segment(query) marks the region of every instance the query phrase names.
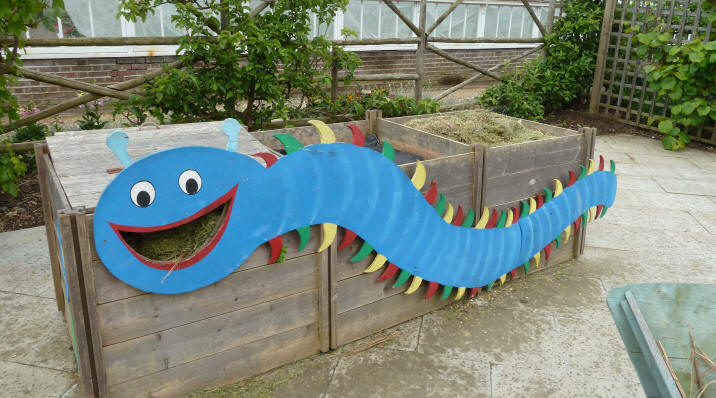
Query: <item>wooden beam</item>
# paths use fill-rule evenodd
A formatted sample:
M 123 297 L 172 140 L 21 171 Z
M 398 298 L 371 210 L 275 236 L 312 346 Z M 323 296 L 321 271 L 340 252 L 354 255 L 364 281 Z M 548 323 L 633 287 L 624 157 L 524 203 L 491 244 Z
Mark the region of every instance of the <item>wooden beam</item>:
M 428 42 L 439 43 L 515 43 L 519 44 L 526 43 L 544 43 L 544 38 L 441 38 L 436 38 L 432 37 L 428 38 Z
M 420 41 L 416 50 L 416 73 L 419 78 L 415 81 L 414 92 L 414 99 L 417 101 L 421 101 L 423 94 L 424 70 L 424 56 L 427 43 L 427 35 L 424 34 L 426 25 L 426 14 L 427 0 L 422 0 L 420 3 L 419 28 L 416 33 Z
M 84 94 L 84 95 L 68 100 L 23 119 L 3 125 L 2 128 L 5 131 L 13 130 L 19 127 L 32 123 L 74 107 L 94 100 L 102 97 L 101 95 L 93 94 Z M 164 69 L 159 69 L 148 73 L 140 77 L 108 86 L 108 88 L 119 90 L 127 90 L 139 86 L 143 84 L 164 72 Z M 176 68 L 181 66 L 181 61 L 176 61 L 166 65 L 168 69 Z
M 138 45 L 177 45 L 182 37 L 85 37 L 77 37 L 75 38 L 32 38 L 25 40 L 25 47 L 32 47 L 85 46 L 115 46 Z M 10 44 L 14 42 L 12 37 L 5 36 L 0 39 L 0 44 Z M 208 41 L 217 41 L 216 37 L 199 37 Z
M 594 114 L 598 113 L 603 78 L 608 46 L 609 44 L 609 38 L 612 27 L 614 12 L 615 0 L 606 0 L 599 45 L 596 62 L 593 82 L 590 94 L 589 113 Z
M 483 74 L 479 72 L 478 73 L 462 82 L 444 91 L 437 96 L 433 97 L 433 99 L 438 101 L 452 93 L 458 90 L 479 79 Z M 542 49 L 543 45 L 539 45 L 539 46 L 519 54 L 512 58 L 496 65 L 488 69 L 488 71 L 495 71 L 513 62 L 530 55 Z
M 270 1 L 263 1 L 256 6 L 249 14 L 252 18 L 258 15 L 266 8 L 270 6 L 273 2 L 272 0 Z
M 17 76 L 51 84 L 57 85 L 69 88 L 88 92 L 104 96 L 112 97 L 125 100 L 129 100 L 130 94 L 113 89 L 66 78 L 51 74 L 20 67 L 12 69 L 11 73 Z
M 336 50 L 335 46 L 332 46 L 331 51 L 331 79 L 330 94 L 331 102 L 335 103 L 337 99 L 338 81 L 338 73 L 337 58 Z
M 542 24 L 529 3 L 529 0 L 522 0 L 522 2 L 535 23 L 540 31 L 543 37 L 546 36 L 546 32 L 545 28 Z
M 422 36 L 422 32 L 424 32 L 424 26 L 420 29 L 413 24 L 411 20 L 402 13 L 395 5 L 391 0 L 382 0 L 417 36 L 420 37 Z M 421 19 L 423 14 L 425 14 L 421 12 Z M 421 10 L 422 12 L 422 3 L 421 5 Z
M 369 39 L 356 39 L 334 40 L 330 41 L 335 45 L 345 46 L 350 45 L 372 45 L 395 44 L 418 44 L 421 40 L 417 37 L 412 37 L 408 38 L 391 38 Z
M 35 151 L 35 144 L 45 144 L 45 141 L 31 141 L 27 142 L 14 143 L 10 144 L 9 143 L 9 147 L 14 153 L 18 153 Z M 0 145 L 0 153 L 7 151 L 7 145 Z
M 464 1 L 462 0 L 456 0 L 443 14 L 439 16 L 437 20 L 428 28 L 426 32 L 426 36 L 429 36 L 444 20 L 446 18 Z
M 430 44 L 425 47 L 429 50 L 432 51 L 446 59 L 472 69 L 497 80 L 503 80 L 500 76 L 494 73 L 479 66 L 473 64 L 451 55 L 445 51 L 438 48 Z
M 399 74 L 376 74 L 358 75 L 354 75 L 353 80 L 358 81 L 377 81 L 400 80 L 418 80 L 419 76 L 416 74 Z M 343 79 L 346 75 L 340 75 L 338 79 Z

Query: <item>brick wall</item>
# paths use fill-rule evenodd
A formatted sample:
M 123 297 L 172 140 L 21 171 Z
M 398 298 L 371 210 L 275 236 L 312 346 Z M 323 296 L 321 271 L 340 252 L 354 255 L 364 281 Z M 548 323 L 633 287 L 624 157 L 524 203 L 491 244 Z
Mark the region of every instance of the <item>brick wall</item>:
M 158 56 L 150 57 L 102 58 L 30 60 L 24 60 L 24 67 L 90 83 L 106 85 L 131 79 L 143 75 L 149 70 L 160 68 L 164 64 L 174 61 L 175 57 Z M 415 51 L 372 51 L 370 52 L 357 52 L 363 62 L 356 74 L 399 73 L 415 73 Z M 32 102 L 41 109 L 45 108 L 76 96 L 78 91 L 27 79 L 18 79 L 18 83 L 12 90 L 22 105 Z M 444 84 L 451 85 L 475 73 L 473 70 L 444 59 L 429 51 L 425 55 L 425 76 L 434 84 Z M 488 68 L 525 50 L 521 49 L 491 49 L 489 50 L 448 50 L 451 54 L 484 67 Z

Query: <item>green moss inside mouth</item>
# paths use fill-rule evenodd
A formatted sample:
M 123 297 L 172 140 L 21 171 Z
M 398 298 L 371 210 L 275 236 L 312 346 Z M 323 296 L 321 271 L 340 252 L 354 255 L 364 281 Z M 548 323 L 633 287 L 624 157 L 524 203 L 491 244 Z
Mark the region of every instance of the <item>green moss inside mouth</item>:
M 151 260 L 161 262 L 179 262 L 190 257 L 208 243 L 216 234 L 225 215 L 225 205 L 224 205 L 190 222 L 177 227 L 166 230 L 147 233 L 121 232 L 127 245 L 131 246 L 137 253 Z

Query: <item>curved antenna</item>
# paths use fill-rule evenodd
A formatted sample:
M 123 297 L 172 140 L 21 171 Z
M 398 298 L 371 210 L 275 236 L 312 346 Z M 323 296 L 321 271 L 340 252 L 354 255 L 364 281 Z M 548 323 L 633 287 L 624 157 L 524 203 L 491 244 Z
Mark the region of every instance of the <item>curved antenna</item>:
M 238 137 L 241 130 L 241 125 L 236 119 L 228 118 L 223 121 L 222 126 L 222 131 L 228 138 L 226 146 L 226 150 L 233 152 L 237 151 L 238 145 Z
M 132 162 L 130 157 L 127 151 L 128 141 L 129 141 L 128 136 L 123 130 L 118 130 L 107 136 L 106 143 L 108 147 L 115 155 L 121 163 L 123 167 L 128 167 Z

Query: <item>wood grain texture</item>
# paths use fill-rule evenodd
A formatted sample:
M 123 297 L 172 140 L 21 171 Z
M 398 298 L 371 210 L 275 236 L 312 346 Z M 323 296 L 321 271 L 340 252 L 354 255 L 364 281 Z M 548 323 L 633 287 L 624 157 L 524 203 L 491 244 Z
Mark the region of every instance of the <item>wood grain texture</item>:
M 252 134 L 258 141 L 261 144 L 276 151 L 284 149 L 279 141 L 273 137 L 274 134 L 281 133 L 286 133 L 293 136 L 297 139 L 305 146 L 320 143 L 320 137 L 314 126 L 305 126 L 289 128 L 284 128 L 252 132 Z M 337 142 L 352 142 L 352 131 L 346 126 L 349 124 L 356 124 L 364 133 L 368 134 L 368 126 L 366 121 L 362 120 L 357 121 L 336 123 L 330 123 L 326 125 L 334 131 Z
M 316 254 L 318 265 L 318 275 L 314 285 L 318 290 L 318 323 L 320 346 L 321 352 L 326 352 L 330 350 L 331 327 L 330 324 L 331 302 L 330 291 L 330 259 L 331 251 L 337 245 L 334 243 L 326 250 L 320 253 Z M 286 276 L 281 277 L 286 279 Z
M 217 316 L 109 346 L 104 347 L 104 355 L 107 367 L 107 378 L 110 386 L 167 369 L 244 345 L 303 326 L 318 323 L 318 293 L 316 288 L 308 291 Z
M 64 311 L 65 300 L 62 287 L 63 283 L 59 260 L 58 238 L 56 234 L 54 212 L 52 207 L 48 177 L 48 165 L 46 161 L 45 155 L 48 149 L 46 144 L 35 144 L 34 150 L 37 167 L 38 181 L 41 194 L 43 217 L 46 233 L 53 283 L 58 311 Z
M 406 126 L 396 122 L 391 119 L 379 119 L 377 123 L 377 134 L 380 139 L 389 141 L 396 150 L 407 152 L 417 155 L 425 159 L 434 159 L 452 155 L 467 154 L 472 151 L 471 146 L 462 143 Z
M 80 262 L 79 266 L 82 271 L 82 284 L 84 288 L 84 304 L 85 318 L 91 352 L 93 358 L 92 365 L 96 386 L 96 390 L 99 397 L 108 397 L 109 394 L 106 376 L 106 371 L 101 347 L 103 346 L 102 338 L 100 329 L 101 325 L 98 317 L 96 297 L 96 288 L 94 280 L 94 270 L 92 266 L 92 255 L 89 243 L 93 239 L 89 232 L 92 218 L 83 213 L 80 213 L 75 216 L 77 232 L 77 239 L 79 246 L 79 256 Z
M 543 168 L 548 166 L 580 161 L 584 156 L 584 136 L 577 134 L 566 136 L 495 147 L 490 149 L 490 157 L 486 165 L 488 172 L 486 178 L 490 179 L 511 174 Z
M 140 396 L 144 397 L 163 398 L 180 397 L 197 390 L 229 384 L 267 371 L 293 361 L 310 356 L 319 352 L 319 343 L 316 323 L 312 323 L 237 347 L 233 348 L 202 358 L 147 375 L 110 387 L 110 396 L 114 398 L 131 398 Z
M 100 305 L 97 310 L 102 327 L 102 339 L 105 346 L 117 343 L 238 310 L 292 295 L 318 287 L 318 268 L 324 255 L 309 255 L 288 260 L 282 263 L 266 265 L 236 272 L 213 284 L 195 291 L 178 295 L 145 294 Z
M 521 172 L 493 178 L 487 180 L 485 186 L 486 194 L 485 205 L 491 208 L 497 206 L 512 204 L 519 200 L 533 196 L 539 192 L 543 192 L 544 188 L 554 189 L 554 184 L 553 180 L 557 178 L 563 181 L 568 181 L 568 170 L 578 170 L 582 162 L 580 161 L 569 162 Z
M 63 258 L 69 287 L 66 293 L 69 298 L 69 305 L 73 315 L 67 317 L 71 323 L 70 335 L 74 329 L 78 361 L 78 367 L 80 391 L 83 396 L 93 396 L 97 394 L 92 367 L 93 356 L 91 352 L 90 339 L 86 326 L 83 291 L 83 287 L 80 282 L 82 280 L 78 247 L 75 218 L 77 211 L 64 211 L 59 214 L 59 226 L 62 243 Z

